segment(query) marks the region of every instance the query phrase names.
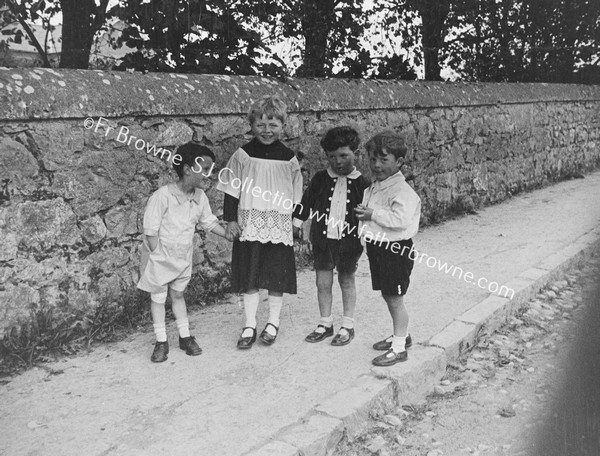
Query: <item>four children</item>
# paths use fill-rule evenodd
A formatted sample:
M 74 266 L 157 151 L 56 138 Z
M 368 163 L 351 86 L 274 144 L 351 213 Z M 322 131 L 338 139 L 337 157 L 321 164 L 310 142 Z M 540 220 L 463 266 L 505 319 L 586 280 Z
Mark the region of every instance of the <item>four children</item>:
M 296 275 L 293 238 L 299 236 L 302 222 L 312 218 L 310 238 L 313 247 L 320 320 L 316 329 L 305 337 L 308 342 L 319 342 L 334 335 L 332 307 L 333 268 L 337 270 L 342 295 L 343 313 L 340 329 L 330 344 L 337 346 L 348 345 L 355 337 L 354 318 L 356 295 L 354 275 L 364 244 L 367 250 L 373 289 L 381 292 L 392 318 L 393 332 L 391 336 L 374 344 L 372 348 L 386 352 L 372 360 L 375 366 L 389 366 L 407 359 L 407 349 L 412 342 L 408 333 L 408 316 L 403 300 L 409 285 L 413 261 L 410 257 L 413 236 L 417 233 L 420 216 L 420 200 L 400 171 L 406 152 L 403 138 L 390 130 L 376 135 L 366 143 L 373 185 L 355 167 L 356 154 L 360 141 L 357 131 L 347 125 L 327 131 L 321 142 L 329 165 L 326 170 L 317 172 L 302 196 L 302 174 L 296 155 L 280 141 L 287 117 L 286 106 L 277 96 L 262 98 L 249 109 L 248 118 L 254 138 L 232 155 L 226 167 L 220 171 L 218 189 L 224 192 L 223 219 L 228 222 L 226 230 L 220 226 L 203 191 L 210 179 L 207 169 L 212 171 L 215 157 L 208 148 L 192 143 L 184 144 L 176 152 L 183 158 L 175 168 L 180 181 L 159 188 L 149 199 L 144 217 L 144 242 L 142 250 L 142 274 L 137 287 L 151 293 L 151 312 L 157 341 L 151 359 L 154 363 L 166 361 L 168 352 L 165 322 L 165 300 L 169 291 L 179 334 L 179 347 L 189 355 L 199 355 L 202 351 L 190 333 L 183 293 L 191 277 L 193 235 L 196 224 L 233 242 L 231 283 L 234 291 L 242 293 L 246 321 L 237 343 L 238 349 L 250 349 L 257 339 L 256 322 L 260 288 L 268 290 L 269 318 L 259 338 L 265 345 L 273 345 L 278 335 L 283 293 L 296 294 Z

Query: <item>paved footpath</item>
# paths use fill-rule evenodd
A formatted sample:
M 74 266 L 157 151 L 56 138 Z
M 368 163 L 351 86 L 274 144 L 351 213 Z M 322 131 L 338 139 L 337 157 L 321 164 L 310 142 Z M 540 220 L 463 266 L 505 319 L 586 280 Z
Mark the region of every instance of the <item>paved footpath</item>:
M 409 351 L 409 360 L 390 368 L 372 368 L 372 343 L 391 333 L 391 323 L 381 297 L 371 289 L 367 260 L 363 255 L 357 274 L 358 299 L 355 340 L 347 347 L 332 347 L 328 342 L 309 344 L 303 341 L 318 319 L 313 271 L 299 274 L 299 295 L 284 297 L 280 338 L 271 348 L 257 343 L 250 351 L 238 351 L 235 346 L 244 315 L 236 300 L 205 308 L 191 315 L 192 328 L 205 352 L 199 357 L 188 357 L 178 349 L 174 322 L 168 327 L 171 350 L 168 361 L 159 365 L 149 362 L 153 339 L 152 331 L 135 334 L 123 342 L 99 347 L 93 352 L 31 370 L 0 387 L 0 455 L 159 455 L 264 456 L 325 455 L 345 433 L 352 435 L 360 431 L 370 411 L 388 409 L 422 398 L 442 376 L 447 362 L 470 344 L 479 332 L 490 331 L 549 280 L 578 265 L 578 260 L 598 249 L 600 238 L 600 171 L 584 177 L 518 196 L 507 202 L 421 231 L 415 238 L 416 249 L 435 259 L 463 269 L 463 278 L 426 265 L 426 256 L 415 268 L 406 301 L 411 318 L 410 331 L 416 343 Z M 464 279 L 469 271 L 474 282 L 481 278 L 516 290 L 513 299 L 498 297 Z M 334 294 L 335 326 L 339 328 L 340 294 L 337 288 Z M 263 303 L 259 312 L 259 331 L 266 322 L 267 305 Z

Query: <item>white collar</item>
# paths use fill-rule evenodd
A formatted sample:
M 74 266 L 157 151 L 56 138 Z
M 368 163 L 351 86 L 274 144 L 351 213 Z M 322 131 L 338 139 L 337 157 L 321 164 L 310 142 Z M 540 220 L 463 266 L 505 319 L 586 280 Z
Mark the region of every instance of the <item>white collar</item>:
M 342 175 L 338 174 L 330 167 L 327 168 L 327 172 L 331 178 L 339 178 L 343 177 L 351 179 L 355 179 L 359 177 L 361 174 L 354 166 L 353 170 L 350 173 L 346 175 Z

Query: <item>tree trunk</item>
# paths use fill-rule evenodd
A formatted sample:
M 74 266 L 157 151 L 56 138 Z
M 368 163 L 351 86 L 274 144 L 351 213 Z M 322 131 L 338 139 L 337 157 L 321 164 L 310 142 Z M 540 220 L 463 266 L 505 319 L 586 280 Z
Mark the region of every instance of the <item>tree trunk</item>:
M 415 3 L 422 20 L 422 42 L 425 71 L 425 80 L 441 80 L 440 72 L 441 68 L 439 60 L 440 55 L 439 52 L 443 45 L 444 37 L 443 33 L 444 29 L 444 25 L 450 9 L 450 0 L 419 0 Z
M 70 68 L 87 69 L 89 64 L 90 53 L 95 33 L 102 24 L 98 24 L 97 20 L 99 15 L 104 16 L 106 9 L 106 2 L 102 1 L 98 10 L 94 0 L 60 0 L 63 17 L 62 40 L 62 46 L 60 62 L 60 68 Z
M 327 62 L 328 58 L 327 53 L 328 37 L 332 27 L 332 23 L 334 16 L 335 0 L 303 0 L 302 23 L 302 29 L 305 40 L 305 46 L 302 66 L 298 70 L 297 75 L 301 77 L 324 77 L 328 75 Z

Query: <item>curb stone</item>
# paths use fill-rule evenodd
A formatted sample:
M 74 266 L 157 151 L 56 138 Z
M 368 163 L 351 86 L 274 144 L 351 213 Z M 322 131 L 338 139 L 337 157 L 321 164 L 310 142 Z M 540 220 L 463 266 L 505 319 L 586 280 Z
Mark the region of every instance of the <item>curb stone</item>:
M 368 426 L 369 416 L 373 413 L 388 412 L 400 405 L 418 401 L 432 392 L 434 386 L 443 376 L 449 362 L 453 362 L 463 353 L 471 348 L 483 334 L 491 334 L 505 323 L 541 289 L 549 283 L 566 274 L 585 260 L 600 252 L 600 228 L 597 228 L 578 238 L 575 242 L 542 260 L 539 264 L 526 270 L 503 284 L 516 292 L 512 299 L 494 295 L 490 295 L 462 314 L 429 340 L 426 345 L 412 347 L 408 361 L 388 368 L 372 367 L 371 373 L 360 377 L 355 385 L 340 392 L 318 405 L 300 422 L 276 433 L 276 439 L 245 456 L 325 456 L 331 454 L 344 435 L 351 440 Z

